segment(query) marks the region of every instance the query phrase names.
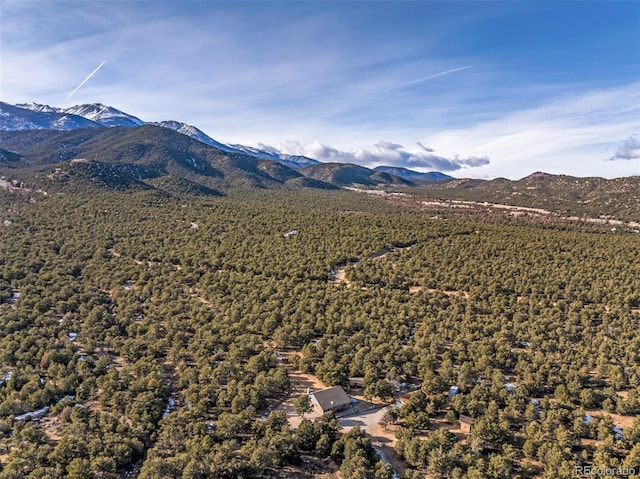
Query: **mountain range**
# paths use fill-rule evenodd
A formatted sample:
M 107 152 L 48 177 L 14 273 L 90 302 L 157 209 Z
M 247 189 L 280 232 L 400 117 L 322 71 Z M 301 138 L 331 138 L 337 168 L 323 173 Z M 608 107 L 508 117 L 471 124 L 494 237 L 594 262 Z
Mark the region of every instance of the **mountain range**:
M 638 222 L 640 211 L 640 176 L 607 180 L 603 178 L 579 178 L 538 172 L 517 181 L 500 178 L 491 180 L 455 179 L 438 172 L 423 173 L 399 167 L 381 166 L 372 169 L 348 163 L 324 163 L 302 156 L 285 155 L 240 145 L 229 145 L 216 141 L 197 128 L 177 121 L 150 123 L 116 109 L 99 104 L 79 105 L 64 110 L 32 103 L 15 106 L 0 102 L 0 185 L 19 184 L 31 188 L 61 192 L 100 187 L 122 190 L 155 190 L 173 195 L 222 195 L 245 188 L 276 189 L 335 189 L 347 187 L 391 189 L 424 197 L 494 203 L 541 208 L 568 214 L 610 215 Z
M 240 145 L 229 145 L 216 141 L 194 126 L 177 121 L 146 122 L 134 116 L 112 107 L 98 103 L 78 105 L 64 109 L 36 103 L 27 103 L 15 105 L 0 102 L 0 131 L 30 130 L 39 129 L 68 130 L 91 127 L 136 127 L 149 124 L 171 129 L 208 145 L 230 153 L 242 153 L 261 159 L 275 160 L 293 168 L 299 168 L 321 162 L 310 158 L 268 152 L 256 148 Z
M 245 154 L 263 160 L 273 160 L 293 169 L 300 169 L 321 163 L 320 161 L 300 155 L 290 155 L 237 144 L 229 145 L 215 140 L 196 127 L 177 121 L 146 122 L 134 116 L 112 107 L 98 103 L 78 105 L 64 109 L 36 103 L 26 103 L 15 105 L 0 102 L 0 130 L 6 131 L 42 129 L 65 130 L 92 127 L 135 127 L 150 124 L 170 129 L 225 152 Z M 381 170 L 399 177 L 415 181 L 440 181 L 452 178 L 441 173 L 422 173 L 398 167 L 394 173 L 394 167 L 379 167 L 387 170 Z
M 149 186 L 165 185 L 174 190 L 186 189 L 192 191 L 218 194 L 240 185 L 260 188 L 293 187 L 332 188 L 350 186 L 375 187 L 381 185 L 415 186 L 416 182 L 445 180 L 451 178 L 440 173 L 424 174 L 402 168 L 384 167 L 373 169 L 346 163 L 324 163 L 304 156 L 284 154 L 243 145 L 230 145 L 215 140 L 196 127 L 177 121 L 147 122 L 115 108 L 98 103 L 78 105 L 65 109 L 34 103 L 12 105 L 0 102 L 0 130 L 2 134 L 0 164 L 3 168 L 40 170 L 53 167 L 70 169 L 77 173 L 84 172 L 91 181 L 110 186 L 138 187 L 142 182 Z M 63 175 L 57 174 L 46 177 L 75 181 L 84 176 Z M 107 175 L 98 174 L 103 169 Z

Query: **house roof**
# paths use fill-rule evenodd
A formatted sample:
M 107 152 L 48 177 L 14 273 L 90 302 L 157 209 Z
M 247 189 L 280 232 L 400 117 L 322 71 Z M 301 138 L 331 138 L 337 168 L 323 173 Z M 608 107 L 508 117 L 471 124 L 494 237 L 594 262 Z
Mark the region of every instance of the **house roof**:
M 462 423 L 471 425 L 473 423 L 473 419 L 471 417 L 461 414 L 460 413 L 459 420 Z
M 341 386 L 336 386 L 334 387 L 314 392 L 311 394 L 323 411 L 350 404 L 351 401 L 349 397 Z

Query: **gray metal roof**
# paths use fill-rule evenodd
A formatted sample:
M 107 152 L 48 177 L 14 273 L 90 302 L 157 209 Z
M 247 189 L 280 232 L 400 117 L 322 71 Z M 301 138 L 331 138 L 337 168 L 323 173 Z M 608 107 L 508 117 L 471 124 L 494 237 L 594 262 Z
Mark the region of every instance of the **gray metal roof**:
M 314 392 L 310 394 L 312 395 L 323 410 L 327 410 L 348 405 L 351 401 L 349 397 L 341 386 L 335 386 L 327 389 Z

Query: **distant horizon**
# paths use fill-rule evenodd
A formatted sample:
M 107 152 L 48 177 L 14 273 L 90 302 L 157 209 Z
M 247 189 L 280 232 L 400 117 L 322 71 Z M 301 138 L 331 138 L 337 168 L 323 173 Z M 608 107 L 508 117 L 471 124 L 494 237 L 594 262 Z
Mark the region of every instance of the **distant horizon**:
M 640 175 L 640 2 L 354 2 L 334 3 L 310 2 L 89 2 L 0 0 L 2 10 L 0 87 L 4 101 L 13 104 L 35 102 L 63 108 L 78 104 L 103 103 L 150 122 L 176 120 L 196 127 L 217 141 L 313 158 L 323 162 L 348 162 L 372 168 L 381 165 L 437 172 L 463 178 L 522 178 L 536 171 L 580 177 L 627 177 Z
M 499 179 L 506 179 L 512 181 L 518 181 L 539 174 L 554 176 L 567 176 L 579 178 L 591 178 L 614 179 L 636 177 L 640 176 L 640 173 L 632 173 L 627 175 L 610 177 L 599 175 L 579 175 L 560 173 L 553 173 L 546 171 L 537 170 L 519 177 L 494 176 L 490 177 L 456 176 L 455 173 L 446 173 L 442 171 L 433 169 L 430 170 L 423 168 L 418 169 L 404 166 L 397 166 L 390 164 L 382 164 L 374 166 L 368 166 L 346 161 L 331 160 L 326 161 L 304 155 L 299 155 L 318 161 L 324 164 L 352 164 L 366 167 L 372 169 L 379 167 L 396 168 L 419 173 L 436 173 L 443 174 L 451 178 L 460 180 L 469 179 L 484 180 L 489 181 Z M 86 103 L 78 104 L 63 108 L 52 105 L 32 101 L 12 105 L 15 106 L 26 105 L 30 104 L 48 107 L 55 109 L 65 110 L 87 105 L 101 105 L 105 107 L 115 109 L 129 116 L 135 117 L 144 122 L 144 125 L 155 126 L 159 126 L 157 121 L 147 121 L 135 115 L 131 114 L 111 105 L 107 105 L 100 102 Z M 218 139 L 210 137 L 211 139 L 231 148 L 250 145 L 230 144 Z M 174 121 L 184 123 L 177 120 L 159 120 L 162 121 Z M 0 99 L 0 103 L 8 103 L 1 99 Z M 188 125 L 200 129 L 197 125 Z M 103 128 L 110 128 L 112 127 L 104 125 Z M 198 141 L 195 137 L 191 139 Z

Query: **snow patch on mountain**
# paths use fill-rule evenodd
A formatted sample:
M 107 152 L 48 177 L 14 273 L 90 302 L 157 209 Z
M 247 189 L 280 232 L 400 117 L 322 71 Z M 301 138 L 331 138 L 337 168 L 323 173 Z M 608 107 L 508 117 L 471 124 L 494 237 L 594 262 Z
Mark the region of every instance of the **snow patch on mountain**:
M 51 113 L 68 114 L 82 117 L 103 126 L 120 126 L 131 127 L 144 125 L 145 122 L 134 116 L 121 111 L 115 108 L 98 103 L 77 105 L 64 109 L 31 102 L 15 105 L 17 107 L 39 113 Z M 71 128 L 54 128 L 57 129 L 73 129 Z
M 16 106 L 20 108 L 26 109 L 37 112 L 53 112 L 60 113 L 62 110 L 59 108 L 52 107 L 48 105 L 39 104 L 32 102 L 30 103 L 17 104 Z
M 165 121 L 150 123 L 159 126 L 171 129 L 196 140 L 224 151 L 234 153 L 241 153 L 241 151 L 219 142 L 213 139 L 197 128 L 191 125 L 176 121 L 170 120 L 169 121 Z
M 231 147 L 240 152 L 262 159 L 272 160 L 294 169 L 299 169 L 316 164 L 321 163 L 317 160 L 300 155 L 292 155 L 281 153 L 266 145 L 264 149 L 255 147 L 236 144 L 232 144 Z

